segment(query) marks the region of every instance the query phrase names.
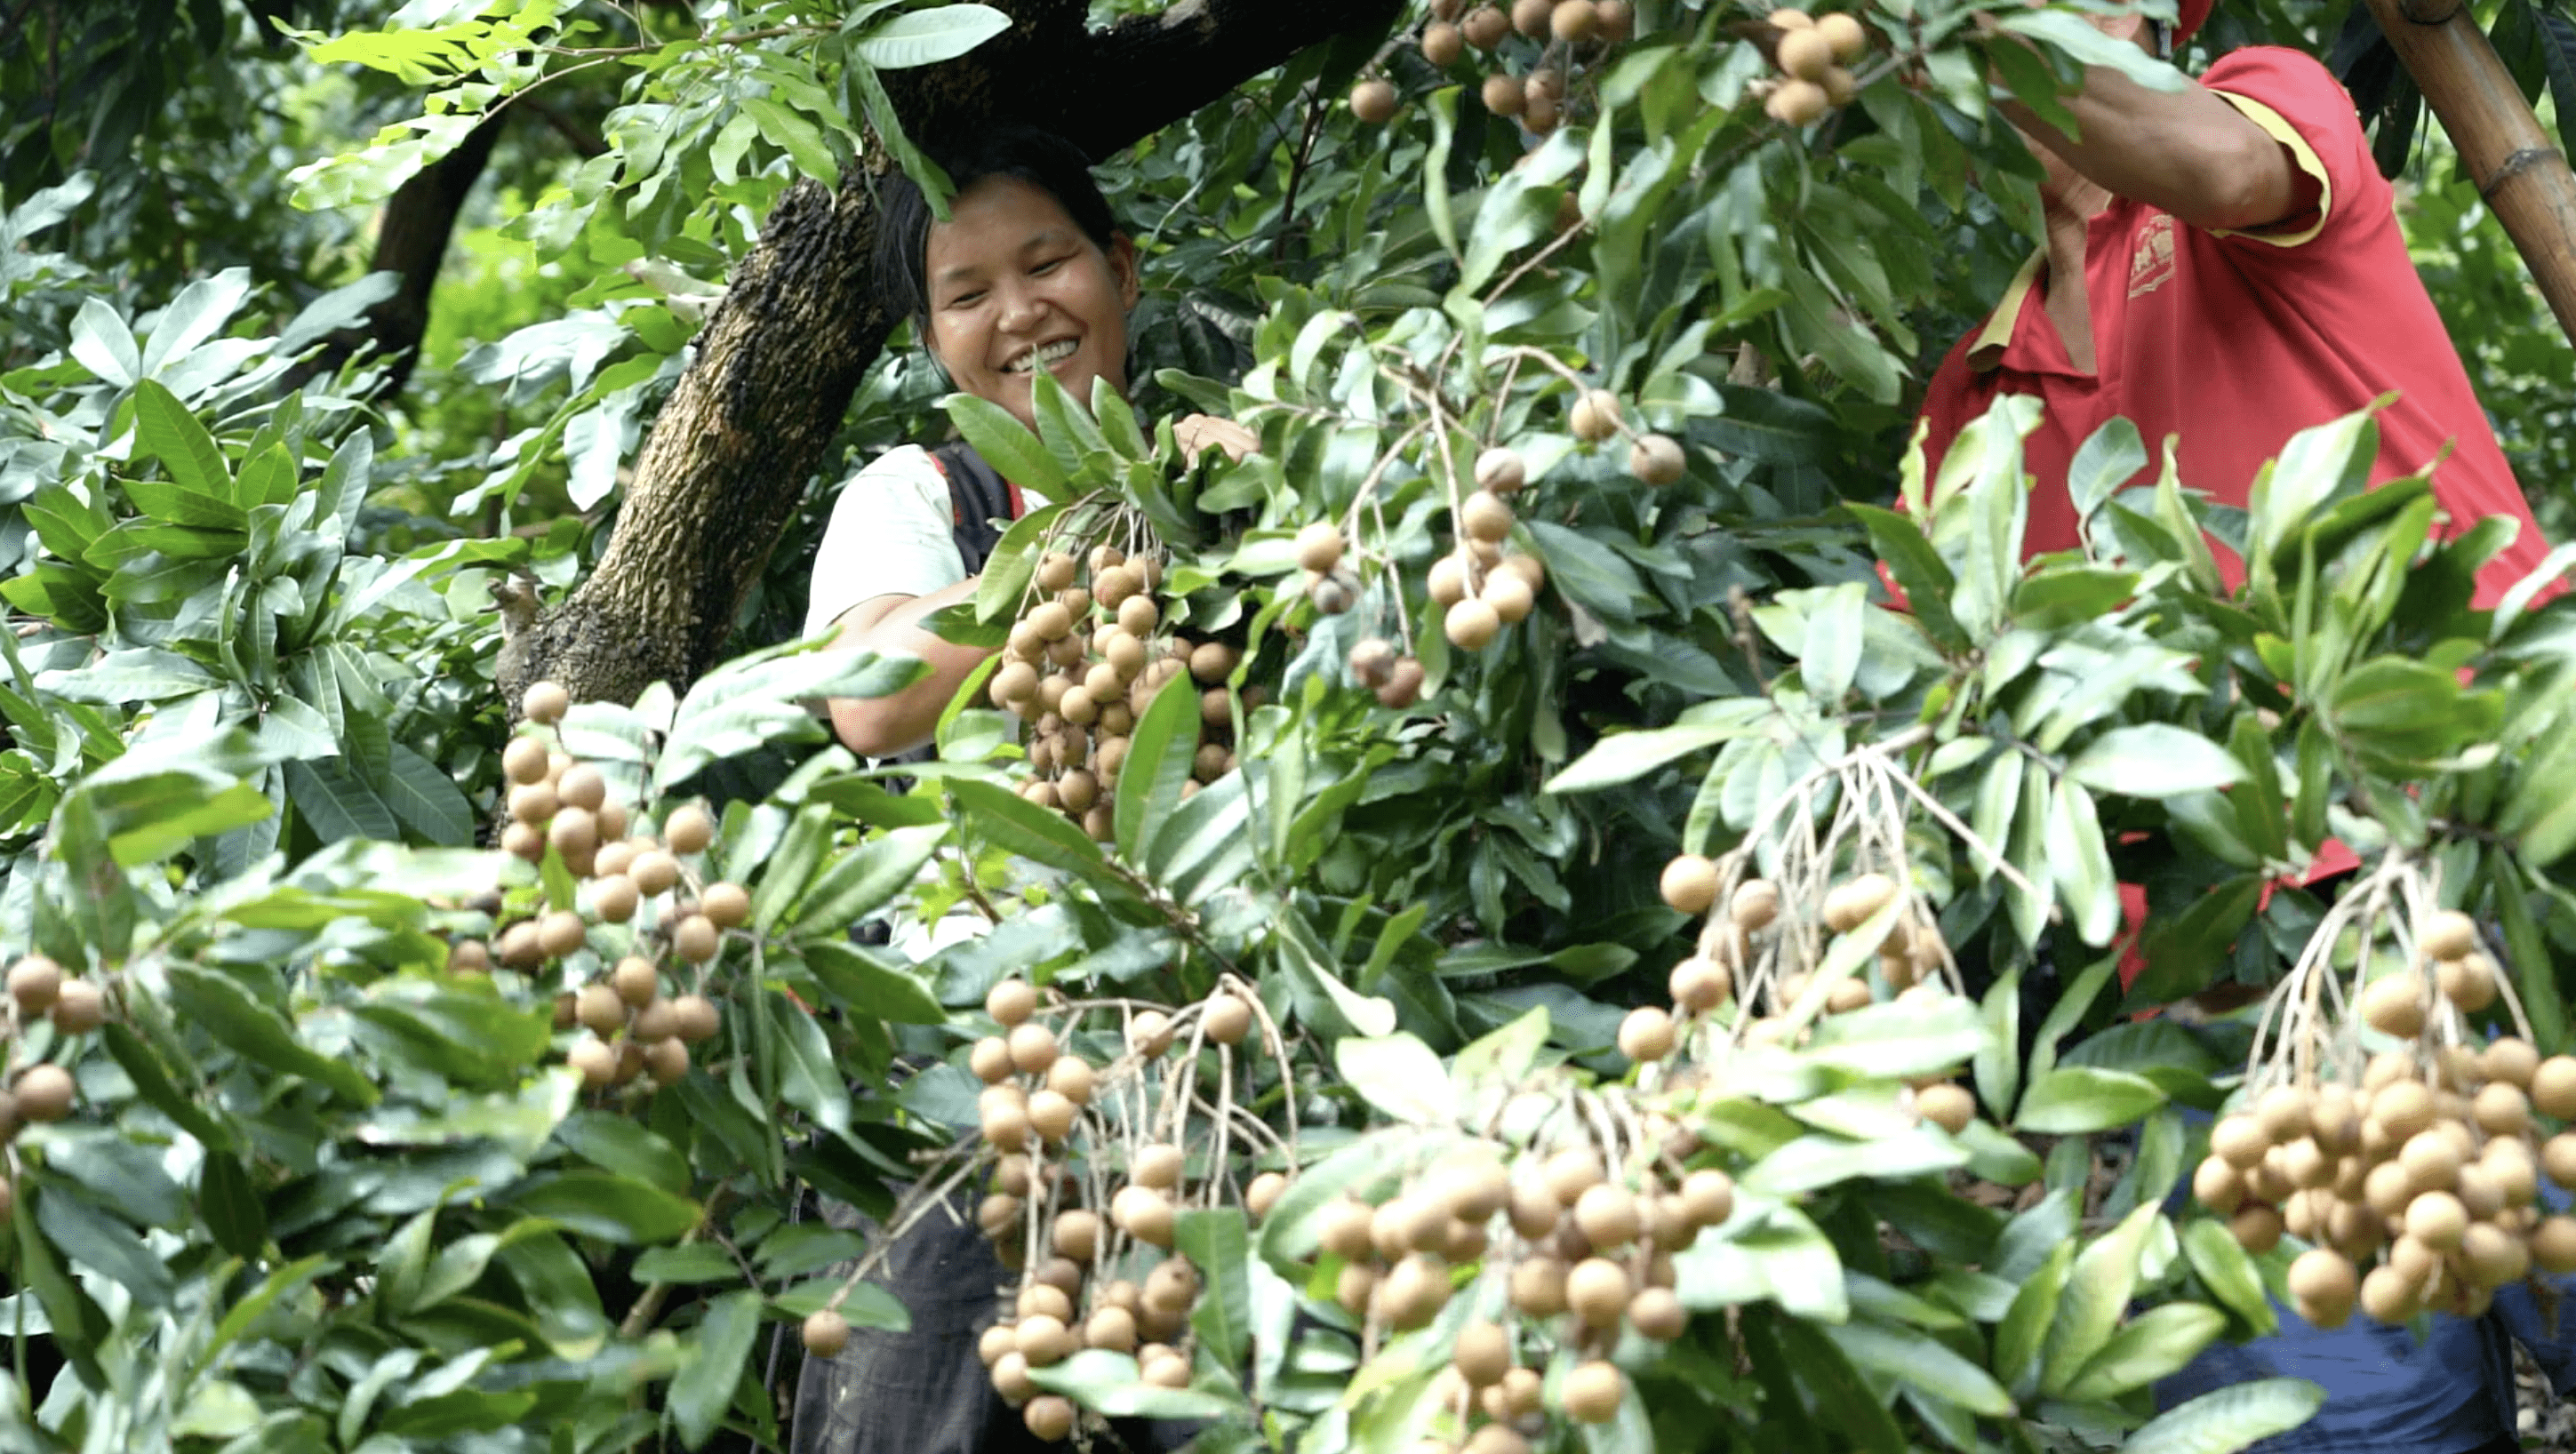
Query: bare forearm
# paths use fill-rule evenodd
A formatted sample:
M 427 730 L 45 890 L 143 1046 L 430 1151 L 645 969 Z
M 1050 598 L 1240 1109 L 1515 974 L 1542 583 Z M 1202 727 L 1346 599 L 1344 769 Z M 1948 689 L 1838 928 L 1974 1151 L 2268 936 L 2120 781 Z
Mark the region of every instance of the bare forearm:
M 2000 107 L 2017 128 L 2054 153 L 2080 175 L 2114 194 L 2161 209 L 2194 226 L 2216 230 L 2261 226 L 2288 217 L 2296 201 L 2295 169 L 2279 144 L 2225 100 L 2195 82 L 2176 92 L 2154 91 L 2109 68 L 2092 67 L 2080 92 L 2060 99 L 2077 122 L 2078 135 L 2071 138 L 2013 99 L 1999 99 Z
M 834 646 L 919 657 L 933 668 L 928 676 L 897 693 L 881 698 L 835 699 L 829 704 L 836 735 L 855 752 L 874 757 L 893 756 L 930 740 L 941 714 L 966 678 L 991 654 L 987 649 L 951 643 L 922 628 L 922 620 L 947 606 L 971 599 L 979 582 L 972 578 L 918 597 L 887 597 L 860 603 L 842 618 Z

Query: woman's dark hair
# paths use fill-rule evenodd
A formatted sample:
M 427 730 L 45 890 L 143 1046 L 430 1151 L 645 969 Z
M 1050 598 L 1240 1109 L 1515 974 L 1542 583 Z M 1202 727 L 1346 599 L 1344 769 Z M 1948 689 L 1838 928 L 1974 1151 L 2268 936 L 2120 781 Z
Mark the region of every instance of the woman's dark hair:
M 1050 195 L 1094 244 L 1108 250 L 1117 231 L 1111 211 L 1092 176 L 1084 153 L 1059 135 L 1028 126 L 1008 125 L 986 129 L 950 145 L 925 147 L 926 154 L 947 174 L 957 195 L 988 177 L 1009 175 Z M 899 171 L 883 186 L 874 256 L 876 277 L 882 303 L 889 315 L 922 323 L 929 310 L 926 251 L 933 215 L 922 189 Z

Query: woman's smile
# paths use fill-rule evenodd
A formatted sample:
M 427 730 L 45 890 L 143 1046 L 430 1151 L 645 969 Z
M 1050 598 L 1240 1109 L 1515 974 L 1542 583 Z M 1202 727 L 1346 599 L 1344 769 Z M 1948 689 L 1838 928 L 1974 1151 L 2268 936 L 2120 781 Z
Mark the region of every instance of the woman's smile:
M 1010 175 L 994 175 L 969 186 L 954 199 L 950 221 L 932 225 L 924 255 L 930 284 L 929 344 L 957 387 L 1001 405 L 1034 428 L 1032 377 L 1042 367 L 1087 406 L 1096 379 L 1123 393 L 1126 387 L 1126 314 L 1139 294 L 1133 245 L 1121 235 L 1106 250 L 1087 237 L 1059 202 L 1044 190 Z

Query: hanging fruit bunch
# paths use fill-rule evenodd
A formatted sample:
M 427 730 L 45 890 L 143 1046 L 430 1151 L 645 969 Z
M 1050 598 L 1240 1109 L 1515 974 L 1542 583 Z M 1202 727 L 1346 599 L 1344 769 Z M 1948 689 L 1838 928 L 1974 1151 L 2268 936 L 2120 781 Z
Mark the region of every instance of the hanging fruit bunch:
M 2546 1215 L 2539 1201 L 2539 1176 L 2576 1190 L 2576 1133 L 2545 1134 L 2538 1118 L 2576 1119 L 2576 1058 L 2538 1056 L 2511 983 L 2466 914 L 2440 908 L 2422 865 L 2394 854 L 2335 903 L 2266 1007 L 2237 1106 L 2215 1123 L 2192 1185 L 2199 1203 L 2224 1218 L 2247 1251 L 2269 1252 L 2285 1233 L 2313 1244 L 2290 1265 L 2288 1283 L 2301 1316 L 2321 1326 L 2340 1326 L 2356 1306 L 2377 1321 L 2395 1324 L 2426 1311 L 2478 1316 L 2500 1288 L 2533 1272 L 2576 1272 L 2576 1218 Z M 2502 999 L 2520 1033 L 2481 1041 L 2470 1020 Z
M 1708 1061 L 1735 1048 L 1803 1044 L 1819 1021 L 1891 1002 L 1932 1004 L 1962 991 L 1963 984 L 1930 902 L 1907 868 L 1905 803 L 1916 789 L 1891 749 L 1880 747 L 1857 751 L 1812 773 L 1771 804 L 1737 847 L 1718 859 L 1685 852 L 1666 863 L 1658 891 L 1672 910 L 1703 919 L 1693 953 L 1676 964 L 1667 981 L 1673 1008 L 1639 1007 L 1623 1021 L 1619 1048 L 1635 1062 Z M 1914 1113 L 1957 1134 L 1974 1117 L 1975 1099 L 1952 1073 L 1918 1078 L 1909 1089 Z M 1833 805 L 1821 835 L 1812 829 L 1819 806 Z
M 11 1148 L 23 1126 L 63 1121 L 73 1112 L 77 1098 L 76 1081 L 63 1063 L 29 1060 L 27 1041 L 40 1024 L 50 1026 L 53 1054 L 70 1038 L 95 1032 L 107 1021 L 109 1008 L 106 990 L 99 982 L 67 974 L 58 962 L 42 954 L 30 953 L 12 964 L 6 975 L 5 1019 L 0 1019 L 0 1217 L 7 1216 L 15 1201 L 16 1152 Z
M 1200 691 L 1199 745 L 1184 797 L 1233 769 L 1234 698 L 1227 685 L 1241 658 L 1236 646 L 1172 630 L 1161 549 L 1139 521 L 1115 511 L 1100 528 L 1124 535 L 1125 545 L 1079 537 L 1064 520 L 1044 544 L 986 693 L 993 704 L 1029 724 L 1028 759 L 1033 773 L 1020 789 L 1023 798 L 1060 812 L 1098 842 L 1114 837 L 1113 795 L 1137 721 L 1163 687 L 1186 675 Z M 1244 691 L 1246 708 L 1259 703 L 1258 686 Z
M 1828 111 L 1848 106 L 1857 96 L 1860 83 L 1849 68 L 1869 51 L 1869 33 L 1857 18 L 1840 12 L 1814 16 L 1793 7 L 1781 7 L 1770 11 L 1763 21 L 1748 28 L 1755 42 L 1763 46 L 1779 74 L 1776 80 L 1758 84 L 1766 115 L 1776 121 L 1799 128 L 1822 119 Z
M 1203 1291 L 1201 1272 L 1175 1248 L 1181 1218 L 1194 1211 L 1240 1205 L 1256 1223 L 1277 1202 L 1296 1163 L 1295 1094 L 1283 1095 L 1284 1127 L 1276 1130 L 1250 1108 L 1257 1095 L 1288 1084 L 1288 1046 L 1248 986 L 1227 975 L 1207 999 L 1175 1010 L 1131 1000 L 1054 1001 L 1023 979 L 1004 980 L 989 992 L 985 1006 L 998 1032 L 972 1044 L 967 1066 L 983 1083 L 977 1132 L 895 1219 L 896 1237 L 912 1216 L 939 1215 L 956 1188 L 981 1186 L 975 1217 L 1005 1267 L 1016 1272 L 978 1346 L 994 1387 L 1040 1439 L 1063 1440 L 1079 1421 L 1074 1403 L 1041 1388 L 1032 1375 L 1089 1348 L 1131 1356 L 1143 1384 L 1186 1387 L 1198 1355 L 1190 1319 Z M 808 1349 L 826 1355 L 848 1337 L 837 1303 L 874 1264 L 869 1258 L 805 1328 Z
M 1636 16 L 1630 0 L 1518 0 L 1507 9 L 1484 3 L 1469 9 L 1464 0 L 1434 0 L 1416 39 L 1421 55 L 1444 73 L 1457 65 L 1471 48 L 1492 59 L 1480 91 L 1484 106 L 1495 115 L 1513 117 L 1534 134 L 1545 135 L 1557 129 L 1566 111 L 1570 83 L 1595 69 L 1614 47 L 1633 37 Z M 1349 97 L 1353 114 L 1361 121 L 1379 125 L 1394 118 L 1400 106 L 1394 84 L 1380 76 L 1358 81 Z M 1515 73 L 1503 51 L 1516 35 L 1536 45 L 1525 70 Z
M 1320 1220 L 1321 1249 L 1338 1262 L 1334 1298 L 1363 1322 L 1369 1339 L 1428 1326 L 1452 1301 L 1491 1285 L 1508 1294 L 1481 1302 L 1457 1331 L 1453 1354 L 1435 1393 L 1477 1454 L 1525 1451 L 1545 1432 L 1550 1405 L 1544 1368 L 1565 1365 L 1552 1400 L 1554 1411 L 1577 1423 L 1608 1423 L 1626 1398 L 1627 1379 L 1610 1357 L 1624 1332 L 1663 1342 L 1681 1336 L 1689 1318 L 1676 1292 L 1674 1257 L 1734 1213 L 1734 1183 L 1723 1170 L 1683 1164 L 1697 1143 L 1617 1088 L 1578 1092 L 1522 1147 L 1489 1142 L 1411 1173 L 1396 1193 L 1377 1205 L 1350 1195 L 1326 1208 Z M 1452 1270 L 1481 1265 L 1485 1279 L 1460 1286 Z
M 573 899 L 507 918 L 497 895 L 477 906 L 495 918 L 492 939 L 459 938 L 449 946 L 450 970 L 483 974 L 496 966 L 555 983 L 555 1029 L 588 1031 L 566 1049 L 565 1060 L 594 1092 L 631 1085 L 642 1078 L 667 1086 L 688 1074 L 691 1046 L 719 1033 L 720 1013 L 704 992 L 708 971 L 721 955 L 724 934 L 749 922 L 752 902 L 744 886 L 710 877 L 707 855 L 715 839 L 715 823 L 703 808 L 688 803 L 669 812 L 659 834 L 633 831 L 629 809 L 611 795 L 608 778 L 597 766 L 576 760 L 548 740 L 571 704 L 564 687 L 539 681 L 524 696 L 522 729 L 502 755 L 510 820 L 500 839 L 504 850 L 534 864 L 559 863 L 573 884 Z

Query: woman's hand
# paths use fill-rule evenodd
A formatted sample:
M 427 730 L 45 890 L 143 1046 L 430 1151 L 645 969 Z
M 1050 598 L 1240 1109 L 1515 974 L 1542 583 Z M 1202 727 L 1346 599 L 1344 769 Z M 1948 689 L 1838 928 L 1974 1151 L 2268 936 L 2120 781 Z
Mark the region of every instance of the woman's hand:
M 1259 450 L 1259 440 L 1251 430 L 1234 420 L 1202 414 L 1191 414 L 1174 423 L 1174 437 L 1192 463 L 1209 447 L 1222 448 L 1232 460 L 1237 461 Z

